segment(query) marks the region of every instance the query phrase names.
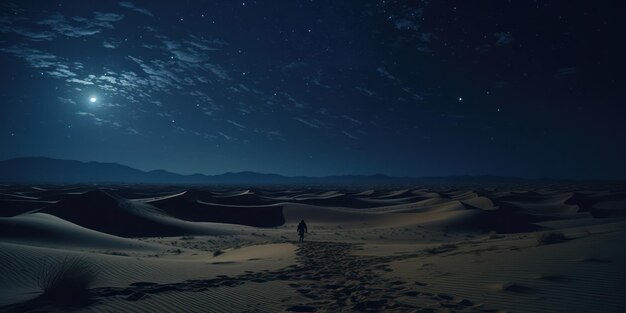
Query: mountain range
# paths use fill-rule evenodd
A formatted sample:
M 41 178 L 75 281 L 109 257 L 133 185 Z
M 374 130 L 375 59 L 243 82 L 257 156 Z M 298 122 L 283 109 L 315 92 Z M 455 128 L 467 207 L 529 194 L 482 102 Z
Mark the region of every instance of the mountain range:
M 144 171 L 116 163 L 84 162 L 73 160 L 65 160 L 42 157 L 23 157 L 0 161 L 0 181 L 7 183 L 38 183 L 61 184 L 90 183 L 102 184 L 115 183 L 148 184 L 179 184 L 202 185 L 292 185 L 296 184 L 311 185 L 393 185 L 438 184 L 492 184 L 529 183 L 529 179 L 513 177 L 493 176 L 458 176 L 436 177 L 396 177 L 379 174 L 373 175 L 344 175 L 319 177 L 297 176 L 285 176 L 277 174 L 267 174 L 247 171 L 241 172 L 232 172 L 216 175 L 206 175 L 202 174 L 184 175 L 162 170 Z

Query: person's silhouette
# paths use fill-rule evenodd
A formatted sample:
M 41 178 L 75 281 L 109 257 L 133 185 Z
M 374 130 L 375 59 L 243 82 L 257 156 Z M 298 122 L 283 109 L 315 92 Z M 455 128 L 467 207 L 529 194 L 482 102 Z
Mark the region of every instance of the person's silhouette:
M 307 226 L 304 220 L 301 220 L 297 227 L 297 231 L 299 236 L 299 242 L 303 242 L 304 238 L 304 234 L 308 232 Z

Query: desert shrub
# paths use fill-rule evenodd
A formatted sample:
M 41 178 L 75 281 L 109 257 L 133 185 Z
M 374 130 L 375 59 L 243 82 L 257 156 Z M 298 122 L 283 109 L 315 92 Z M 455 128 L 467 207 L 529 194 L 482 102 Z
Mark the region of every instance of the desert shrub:
M 551 244 L 562 242 L 566 240 L 567 239 L 563 233 L 562 232 L 558 232 L 554 231 L 556 232 L 544 232 L 540 234 L 537 238 L 537 241 L 538 245 L 542 245 Z
M 193 240 L 196 238 L 193 236 L 184 236 L 179 239 L 185 241 L 191 240 Z
M 105 251 L 104 254 L 119 256 L 129 256 L 129 254 L 127 253 L 115 251 Z
M 218 256 L 224 253 L 222 250 L 217 250 L 213 252 L 213 256 Z
M 75 303 L 88 299 L 88 289 L 97 281 L 98 272 L 89 261 L 81 257 L 67 257 L 60 263 L 55 265 L 44 263 L 41 267 L 38 273 L 37 278 L 38 287 L 42 290 L 42 297 L 54 302 L 65 303 Z

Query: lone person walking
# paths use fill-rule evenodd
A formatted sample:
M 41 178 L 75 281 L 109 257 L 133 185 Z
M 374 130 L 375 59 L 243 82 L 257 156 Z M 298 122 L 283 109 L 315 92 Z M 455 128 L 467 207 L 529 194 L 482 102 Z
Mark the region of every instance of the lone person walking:
M 304 220 L 301 220 L 297 227 L 297 231 L 299 236 L 299 242 L 303 242 L 304 240 L 304 234 L 308 232 L 307 226 Z

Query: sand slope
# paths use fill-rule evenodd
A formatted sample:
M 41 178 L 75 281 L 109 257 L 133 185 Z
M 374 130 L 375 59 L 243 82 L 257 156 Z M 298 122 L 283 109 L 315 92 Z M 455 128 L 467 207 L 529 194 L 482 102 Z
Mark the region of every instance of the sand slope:
M 306 188 L 217 188 L 178 186 L 20 186 L 0 185 L 0 312 L 46 311 L 125 312 L 535 312 L 616 312 L 625 307 L 623 281 L 626 276 L 626 189 L 618 185 L 485 186 L 340 189 Z M 39 298 L 38 272 L 73 257 L 83 258 L 99 275 L 86 292 L 88 301 L 74 307 Z M 310 227 L 303 243 L 297 243 L 296 224 L 303 218 Z

